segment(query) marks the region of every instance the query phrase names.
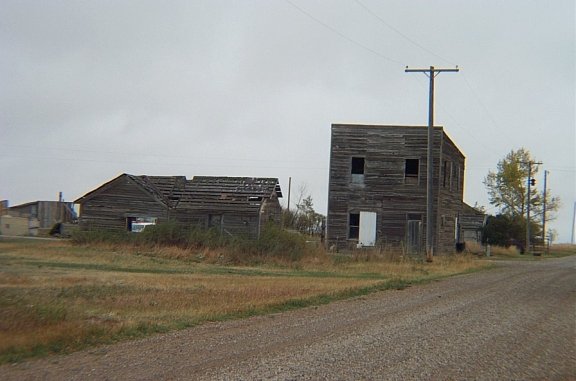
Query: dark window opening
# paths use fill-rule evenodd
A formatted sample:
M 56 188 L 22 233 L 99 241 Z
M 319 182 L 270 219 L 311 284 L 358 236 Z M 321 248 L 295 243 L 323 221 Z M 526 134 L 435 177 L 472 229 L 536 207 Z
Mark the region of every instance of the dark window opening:
M 359 237 L 360 215 L 359 213 L 350 213 L 349 216 L 349 239 L 358 239 Z
M 352 163 L 351 174 L 359 174 L 363 175 L 364 174 L 365 160 L 364 158 L 358 157 L 352 157 Z
M 418 182 L 419 168 L 419 159 L 406 159 L 405 162 L 405 183 L 410 184 L 417 184 Z

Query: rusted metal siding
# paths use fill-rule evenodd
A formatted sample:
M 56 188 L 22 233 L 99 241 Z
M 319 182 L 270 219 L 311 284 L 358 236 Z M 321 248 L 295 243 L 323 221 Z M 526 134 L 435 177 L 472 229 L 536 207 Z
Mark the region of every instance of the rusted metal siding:
M 424 232 L 426 221 L 426 173 L 427 127 L 419 126 L 392 126 L 346 125 L 337 124 L 332 125 L 327 228 L 327 245 L 343 248 L 356 246 L 357 240 L 349 238 L 349 226 L 348 222 L 350 213 L 373 212 L 377 213 L 376 236 L 379 245 L 405 246 L 408 230 L 408 221 L 417 217 L 421 219 Z M 441 127 L 435 127 L 434 136 L 434 173 L 439 174 L 441 170 L 441 155 L 461 164 L 462 170 L 464 157 L 444 133 Z M 442 213 L 457 213 L 453 200 L 461 199 L 461 190 L 452 193 L 444 192 L 439 193 L 440 176 L 435 174 L 433 198 L 436 217 Z M 353 178 L 351 173 L 352 157 L 365 158 L 363 180 L 360 184 L 357 177 Z M 438 249 L 445 251 L 452 250 L 453 244 L 449 246 L 448 229 L 439 230 L 432 235 L 437 238 Z M 418 173 L 416 177 L 406 175 L 406 159 L 418 159 Z M 424 237 L 421 237 L 422 243 L 421 247 L 425 247 Z

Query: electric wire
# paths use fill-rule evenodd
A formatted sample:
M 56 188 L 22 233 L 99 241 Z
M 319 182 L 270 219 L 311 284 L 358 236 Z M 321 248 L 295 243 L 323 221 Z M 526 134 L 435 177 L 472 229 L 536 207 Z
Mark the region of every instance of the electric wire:
M 478 143 L 486 150 L 490 151 L 498 156 L 500 153 L 496 152 L 491 146 L 486 144 L 478 137 L 474 134 L 468 129 L 464 128 L 458 120 L 454 116 L 450 111 L 441 104 L 438 107 L 447 115 L 449 119 L 451 119 L 455 127 L 469 135 L 473 140 L 474 142 Z M 420 86 L 424 88 L 426 87 L 421 81 L 417 80 L 417 82 Z
M 499 134 L 504 134 L 511 141 L 515 140 L 510 136 L 508 135 L 505 129 L 500 128 L 499 124 L 496 120 L 492 115 L 485 104 L 477 93 L 473 88 L 463 72 L 461 77 L 468 88 L 471 92 L 474 98 L 486 115 Z
M 385 60 L 394 63 L 405 66 L 403 63 L 393 58 L 387 56 L 373 49 L 350 37 L 341 32 L 335 28 L 324 22 L 304 9 L 294 3 L 290 0 L 283 0 L 294 8 L 306 16 L 330 31 L 336 34 L 345 40 Z
M 386 27 L 394 32 L 413 45 L 432 55 L 453 66 L 456 66 L 452 60 L 449 60 L 441 56 L 420 44 L 416 41 L 412 39 L 398 29 L 393 26 L 387 22 L 375 12 L 372 10 L 359 0 L 354 0 L 357 4 L 379 21 Z

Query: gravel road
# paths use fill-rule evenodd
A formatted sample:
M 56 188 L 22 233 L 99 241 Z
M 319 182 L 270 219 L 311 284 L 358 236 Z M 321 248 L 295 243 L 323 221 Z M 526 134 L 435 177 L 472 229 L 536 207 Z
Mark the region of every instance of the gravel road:
M 186 330 L 60 356 L 0 367 L 0 380 L 303 380 L 556 380 L 576 380 L 576 256 L 559 259 L 530 262 L 500 262 L 495 270 L 459 276 L 398 291 L 387 291 L 319 307 L 223 323 L 212 323 Z

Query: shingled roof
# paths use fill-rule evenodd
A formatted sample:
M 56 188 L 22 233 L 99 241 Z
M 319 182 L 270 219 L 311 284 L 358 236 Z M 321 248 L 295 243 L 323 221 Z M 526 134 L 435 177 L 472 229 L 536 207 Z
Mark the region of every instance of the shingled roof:
M 259 207 L 263 198 L 277 197 L 281 199 L 282 195 L 278 178 L 230 177 L 196 176 L 188 181 L 185 176 L 155 176 L 122 174 L 76 200 L 75 203 L 81 203 L 110 186 L 121 177 L 127 177 L 150 194 L 159 201 L 172 208 L 201 209 L 213 207 L 219 207 L 237 205 L 252 206 Z
M 187 180 L 185 176 L 152 176 L 140 175 L 142 176 L 127 175 L 132 179 L 152 194 L 161 199 L 163 203 L 171 207 L 176 207 L 185 192 Z
M 181 207 L 191 209 L 204 209 L 230 207 L 252 207 L 259 208 L 263 199 L 273 197 L 282 197 L 280 186 L 277 178 L 228 177 L 195 176 L 193 179 L 188 181 L 181 202 Z

